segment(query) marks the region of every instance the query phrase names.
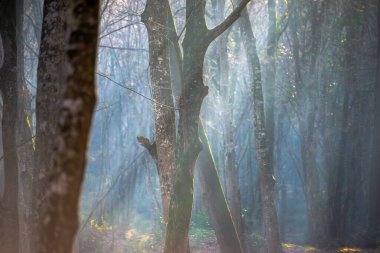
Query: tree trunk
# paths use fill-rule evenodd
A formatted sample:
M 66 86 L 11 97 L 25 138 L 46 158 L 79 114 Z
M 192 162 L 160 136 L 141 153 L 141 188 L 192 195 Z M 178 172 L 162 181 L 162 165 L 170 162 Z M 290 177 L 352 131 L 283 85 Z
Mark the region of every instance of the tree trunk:
M 380 1 L 378 1 L 377 17 L 378 35 L 377 69 L 376 73 L 375 96 L 375 121 L 373 142 L 371 175 L 370 196 L 370 210 L 369 229 L 370 237 L 372 238 L 370 242 L 371 246 L 379 246 L 378 240 L 380 237 L 380 203 L 379 199 L 380 193 L 380 184 L 377 182 L 380 177 L 380 155 L 379 157 L 380 149 Z
M 256 43 L 246 8 L 243 12 L 241 22 L 240 24 L 243 42 L 246 52 L 252 77 L 253 108 L 254 114 L 254 127 L 256 147 L 256 154 L 259 171 L 259 180 L 262 203 L 262 208 L 264 227 L 265 231 L 266 245 L 268 253 L 277 253 L 282 252 L 275 203 L 275 194 L 274 189 L 275 183 L 273 165 L 270 160 L 271 159 L 266 130 L 264 110 L 264 102 L 262 88 L 260 64 L 256 49 Z
M 31 122 L 32 114 L 31 107 L 32 95 L 25 84 L 24 71 L 24 38 L 23 34 L 24 14 L 24 0 L 17 0 L 17 63 L 18 67 L 17 80 L 18 105 L 17 126 L 16 141 L 18 150 L 19 180 L 19 204 L 20 242 L 19 249 L 21 253 L 25 253 L 30 252 L 30 239 L 32 232 L 30 225 L 32 196 L 31 196 L 33 164 L 34 160 L 34 141 Z
M 277 23 L 276 8 L 276 0 L 268 0 L 268 25 L 267 44 L 266 57 L 267 57 L 265 66 L 266 68 L 265 74 L 266 72 L 264 95 L 265 93 L 265 114 L 267 134 L 268 144 L 270 156 L 270 161 L 275 165 L 273 157 L 274 155 L 275 123 L 274 119 L 275 95 L 276 73 L 276 62 L 277 32 L 277 28 L 276 21 Z
M 175 112 L 171 85 L 170 64 L 170 49 L 168 35 L 171 32 L 166 28 L 169 26 L 168 15 L 171 15 L 170 7 L 167 0 L 158 1 L 148 0 L 146 6 L 144 13 L 142 15 L 142 20 L 146 26 L 148 31 L 150 56 L 150 64 L 151 84 L 153 92 L 154 106 L 155 139 L 156 151 L 156 160 L 158 172 L 160 180 L 161 192 L 163 204 L 163 215 L 165 224 L 167 224 L 169 207 L 172 189 L 172 179 L 175 173 L 176 139 Z
M 78 226 L 78 216 L 79 200 L 86 163 L 86 154 L 91 124 L 96 101 L 95 77 L 99 14 L 99 1 L 87 1 L 81 0 L 69 3 L 66 26 L 67 32 L 65 48 L 67 59 L 65 63 L 63 84 L 66 89 L 62 98 L 59 113 L 58 128 L 53 151 L 53 167 L 48 173 L 48 193 L 41 209 L 38 230 L 40 240 L 37 249 L 37 253 L 71 253 Z
M 231 217 L 219 178 L 217 170 L 209 143 L 204 129 L 201 122 L 199 128 L 199 132 L 203 147 L 202 151 L 201 151 L 197 162 L 199 167 L 200 179 L 202 193 L 206 202 L 206 207 L 220 247 L 222 253 L 236 253 L 243 252 L 236 229 L 232 220 Z
M 292 39 L 292 51 L 295 67 L 295 85 L 296 95 L 295 97 L 298 115 L 297 114 L 300 137 L 301 151 L 305 195 L 307 207 L 309 242 L 315 245 L 321 245 L 325 243 L 327 238 L 323 231 L 326 223 L 324 215 L 325 211 L 325 201 L 323 193 L 321 189 L 320 174 L 318 171 L 317 156 L 317 138 L 316 133 L 317 109 L 317 98 L 319 82 L 317 59 L 320 54 L 322 28 L 324 21 L 326 2 L 314 2 L 307 6 L 311 12 L 311 17 L 309 22 L 310 28 L 310 35 L 307 40 L 308 46 L 308 57 L 303 56 L 305 52 L 304 44 L 302 48 L 300 42 L 305 42 L 298 38 L 300 29 L 298 23 L 302 11 L 307 10 L 296 10 L 296 1 L 291 1 L 289 5 L 294 7 L 289 16 L 289 26 Z
M 225 158 L 224 162 L 226 174 L 226 179 L 227 183 L 226 194 L 234 224 L 240 240 L 244 246 L 243 220 L 242 219 L 241 200 L 239 182 L 239 170 L 236 159 L 235 138 L 234 132 L 235 128 L 234 121 L 234 110 L 233 110 L 235 87 L 234 83 L 229 83 L 229 70 L 228 47 L 228 39 L 231 28 L 221 35 L 217 42 L 217 57 L 219 80 L 219 86 L 223 102 L 222 104 L 223 108 L 222 111 L 224 119 L 224 130 Z M 225 5 L 225 1 L 218 1 L 217 7 L 218 11 L 217 15 L 218 17 L 217 22 L 223 21 L 225 17 L 224 13 Z
M 330 209 L 330 218 L 328 226 L 329 230 L 329 240 L 333 245 L 331 246 L 344 246 L 345 242 L 345 230 L 347 212 L 345 205 L 345 188 L 347 185 L 347 179 L 352 176 L 349 172 L 350 172 L 348 164 L 346 163 L 347 159 L 347 148 L 350 136 L 350 119 L 349 121 L 351 94 L 352 87 L 355 87 L 354 78 L 355 69 L 354 68 L 355 60 L 350 52 L 354 51 L 355 30 L 351 24 L 347 29 L 347 36 L 344 47 L 344 75 L 343 100 L 341 120 L 341 133 L 337 148 L 337 157 L 336 162 L 332 168 L 330 168 L 332 174 L 329 174 L 328 197 L 328 205 Z
M 48 175 L 53 168 L 53 149 L 55 137 L 57 136 L 58 130 L 59 108 L 61 104 L 62 92 L 64 88 L 63 71 L 62 67 L 64 63 L 65 32 L 64 26 L 67 12 L 68 0 L 61 1 L 53 0 L 45 0 L 44 5 L 41 40 L 40 43 L 40 51 L 37 75 L 36 116 L 36 139 L 35 162 L 33 174 L 32 201 L 32 227 L 35 232 L 39 225 L 45 217 L 40 216 L 45 206 L 44 202 L 48 193 L 49 181 Z M 34 252 L 39 248 L 40 238 L 36 238 L 39 234 L 33 232 L 31 242 L 31 251 Z
M 0 31 L 2 38 L 4 53 L 4 57 L 2 66 L 0 70 L 0 87 L 3 103 L 2 133 L 4 165 L 4 192 L 0 202 L 0 247 L 2 252 L 7 253 L 15 253 L 19 252 L 19 226 L 18 203 L 18 165 L 16 145 L 16 136 L 17 106 L 17 38 L 16 40 L 17 29 L 16 25 L 17 5 L 16 1 L 3 1 L 0 1 L 1 10 L 0 8 Z

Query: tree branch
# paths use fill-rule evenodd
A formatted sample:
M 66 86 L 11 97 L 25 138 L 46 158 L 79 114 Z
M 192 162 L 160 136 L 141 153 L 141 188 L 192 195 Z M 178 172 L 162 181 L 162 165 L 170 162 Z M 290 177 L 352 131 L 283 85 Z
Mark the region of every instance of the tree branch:
M 157 152 L 156 145 L 155 141 L 152 141 L 152 142 L 147 138 L 143 136 L 138 136 L 137 139 L 140 145 L 146 149 L 155 161 L 156 159 L 157 161 Z
M 240 17 L 242 12 L 247 5 L 250 1 L 251 0 L 242 0 L 240 3 L 230 14 L 223 22 L 208 32 L 206 42 L 210 43 L 220 35 L 226 30 Z

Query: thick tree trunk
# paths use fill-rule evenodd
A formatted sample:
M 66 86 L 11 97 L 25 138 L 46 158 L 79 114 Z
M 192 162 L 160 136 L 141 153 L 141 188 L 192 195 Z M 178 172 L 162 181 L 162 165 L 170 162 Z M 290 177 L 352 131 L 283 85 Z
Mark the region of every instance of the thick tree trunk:
M 148 0 L 146 6 L 144 13 L 142 15 L 142 20 L 146 26 L 148 31 L 150 56 L 150 65 L 151 83 L 153 94 L 153 98 L 156 102 L 154 106 L 155 138 L 156 150 L 156 160 L 158 172 L 160 180 L 161 191 L 163 206 L 163 212 L 164 222 L 167 223 L 169 207 L 172 189 L 172 180 L 175 173 L 176 141 L 176 136 L 175 115 L 173 98 L 171 85 L 170 64 L 170 49 L 168 37 L 170 31 L 166 28 L 169 26 L 168 15 L 171 15 L 170 7 L 167 0 L 158 1 L 152 0 Z
M 273 165 L 270 160 L 271 158 L 266 131 L 264 109 L 264 102 L 262 88 L 260 64 L 256 49 L 256 43 L 250 22 L 247 10 L 245 9 L 242 14 L 242 18 L 240 22 L 243 42 L 246 51 L 253 80 L 252 79 L 252 84 L 254 120 L 255 127 L 254 128 L 256 143 L 256 154 L 259 171 L 259 180 L 262 203 L 262 212 L 265 231 L 266 245 L 268 253 L 277 253 L 282 252 L 275 203 L 275 194 L 274 189 L 275 183 Z
M 62 98 L 61 106 L 59 111 L 58 128 L 53 155 L 53 167 L 48 173 L 48 193 L 41 209 L 43 219 L 39 219 L 38 229 L 39 237 L 38 253 L 66 253 L 71 252 L 78 225 L 78 216 L 79 200 L 86 163 L 86 154 L 91 124 L 96 101 L 95 77 L 99 14 L 99 1 L 80 0 L 69 3 L 66 27 L 67 31 L 65 51 L 67 57 L 63 84 L 66 89 Z
M 3 103 L 2 133 L 4 165 L 4 192 L 0 202 L 0 244 L 1 252 L 8 253 L 15 253 L 19 252 L 19 226 L 18 203 L 18 166 L 16 144 L 17 101 L 17 41 L 16 37 L 17 31 L 16 24 L 17 6 L 16 1 L 3 1 L 0 1 L 0 31 L 2 38 L 4 53 L 4 57 L 2 66 L 0 70 L 0 87 Z
M 58 131 L 59 108 L 61 104 L 62 95 L 62 91 L 64 87 L 63 72 L 62 67 L 64 63 L 65 32 L 64 26 L 67 12 L 68 0 L 61 1 L 53 0 L 45 0 L 44 5 L 43 18 L 39 60 L 37 75 L 38 82 L 36 100 L 36 139 L 35 162 L 33 174 L 32 201 L 32 227 L 36 232 L 38 224 L 42 222 L 45 218 L 39 215 L 43 213 L 44 203 L 49 185 L 49 180 L 48 176 L 53 167 L 53 151 L 54 141 Z M 39 238 L 36 237 L 38 233 L 33 233 L 31 241 L 31 251 L 35 252 L 40 246 Z

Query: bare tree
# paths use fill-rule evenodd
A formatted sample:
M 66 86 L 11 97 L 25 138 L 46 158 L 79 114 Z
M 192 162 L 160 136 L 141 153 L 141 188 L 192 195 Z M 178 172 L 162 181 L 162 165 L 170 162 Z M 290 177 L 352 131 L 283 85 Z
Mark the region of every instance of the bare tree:
M 155 142 L 151 142 L 144 137 L 137 137 L 140 142 L 150 153 L 155 160 L 157 164 L 163 198 L 164 208 L 164 217 L 166 217 L 165 203 L 170 203 L 171 189 L 167 188 L 169 179 L 173 178 L 176 171 L 167 169 L 175 168 L 175 157 L 171 158 L 171 154 L 175 154 L 176 142 L 176 133 L 174 113 L 173 92 L 178 94 L 183 86 L 182 57 L 173 18 L 168 1 L 160 4 L 153 1 L 148 1 L 143 17 L 143 21 L 147 25 L 150 44 L 150 68 L 155 104 Z M 219 180 L 217 172 L 203 128 L 202 129 L 203 158 L 199 156 L 199 161 L 201 182 L 201 186 L 206 197 L 208 211 L 222 252 L 231 253 L 241 252 L 241 248 Z M 171 78 L 170 74 L 178 78 Z M 170 50 L 175 53 L 170 54 Z

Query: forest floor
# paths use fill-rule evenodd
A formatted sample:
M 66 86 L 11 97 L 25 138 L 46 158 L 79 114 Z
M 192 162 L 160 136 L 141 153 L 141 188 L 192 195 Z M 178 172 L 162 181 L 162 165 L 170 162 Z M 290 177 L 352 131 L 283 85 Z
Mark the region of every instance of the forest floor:
M 146 234 L 139 232 L 134 229 L 131 229 L 123 233 L 116 233 L 111 230 L 102 229 L 100 227 L 94 230 L 87 231 L 86 236 L 82 237 L 80 251 L 82 253 L 126 253 L 154 253 L 163 252 L 162 238 L 156 234 Z M 219 247 L 215 235 L 211 229 L 195 229 L 190 231 L 190 244 L 192 253 L 220 253 Z M 357 253 L 380 253 L 380 249 L 376 250 L 367 250 L 355 248 L 346 248 L 325 250 L 319 249 L 309 246 L 303 246 L 287 243 L 283 243 L 283 253 Z M 251 252 L 258 253 L 262 253 L 263 244 L 262 239 L 259 240 L 253 236 L 251 240 Z
M 376 250 L 367 250 L 356 248 L 345 248 L 324 250 L 309 246 L 303 246 L 292 244 L 287 243 L 283 243 L 283 253 L 380 253 L 380 250 L 374 251 Z M 219 247 L 215 237 L 214 236 L 206 237 L 202 236 L 202 238 L 194 238 L 195 235 L 190 235 L 191 253 L 220 253 Z M 151 250 L 152 251 L 147 250 L 146 253 L 152 253 L 163 252 L 162 247 L 158 246 Z M 250 249 L 255 253 L 261 253 L 263 252 L 259 249 L 254 250 Z

